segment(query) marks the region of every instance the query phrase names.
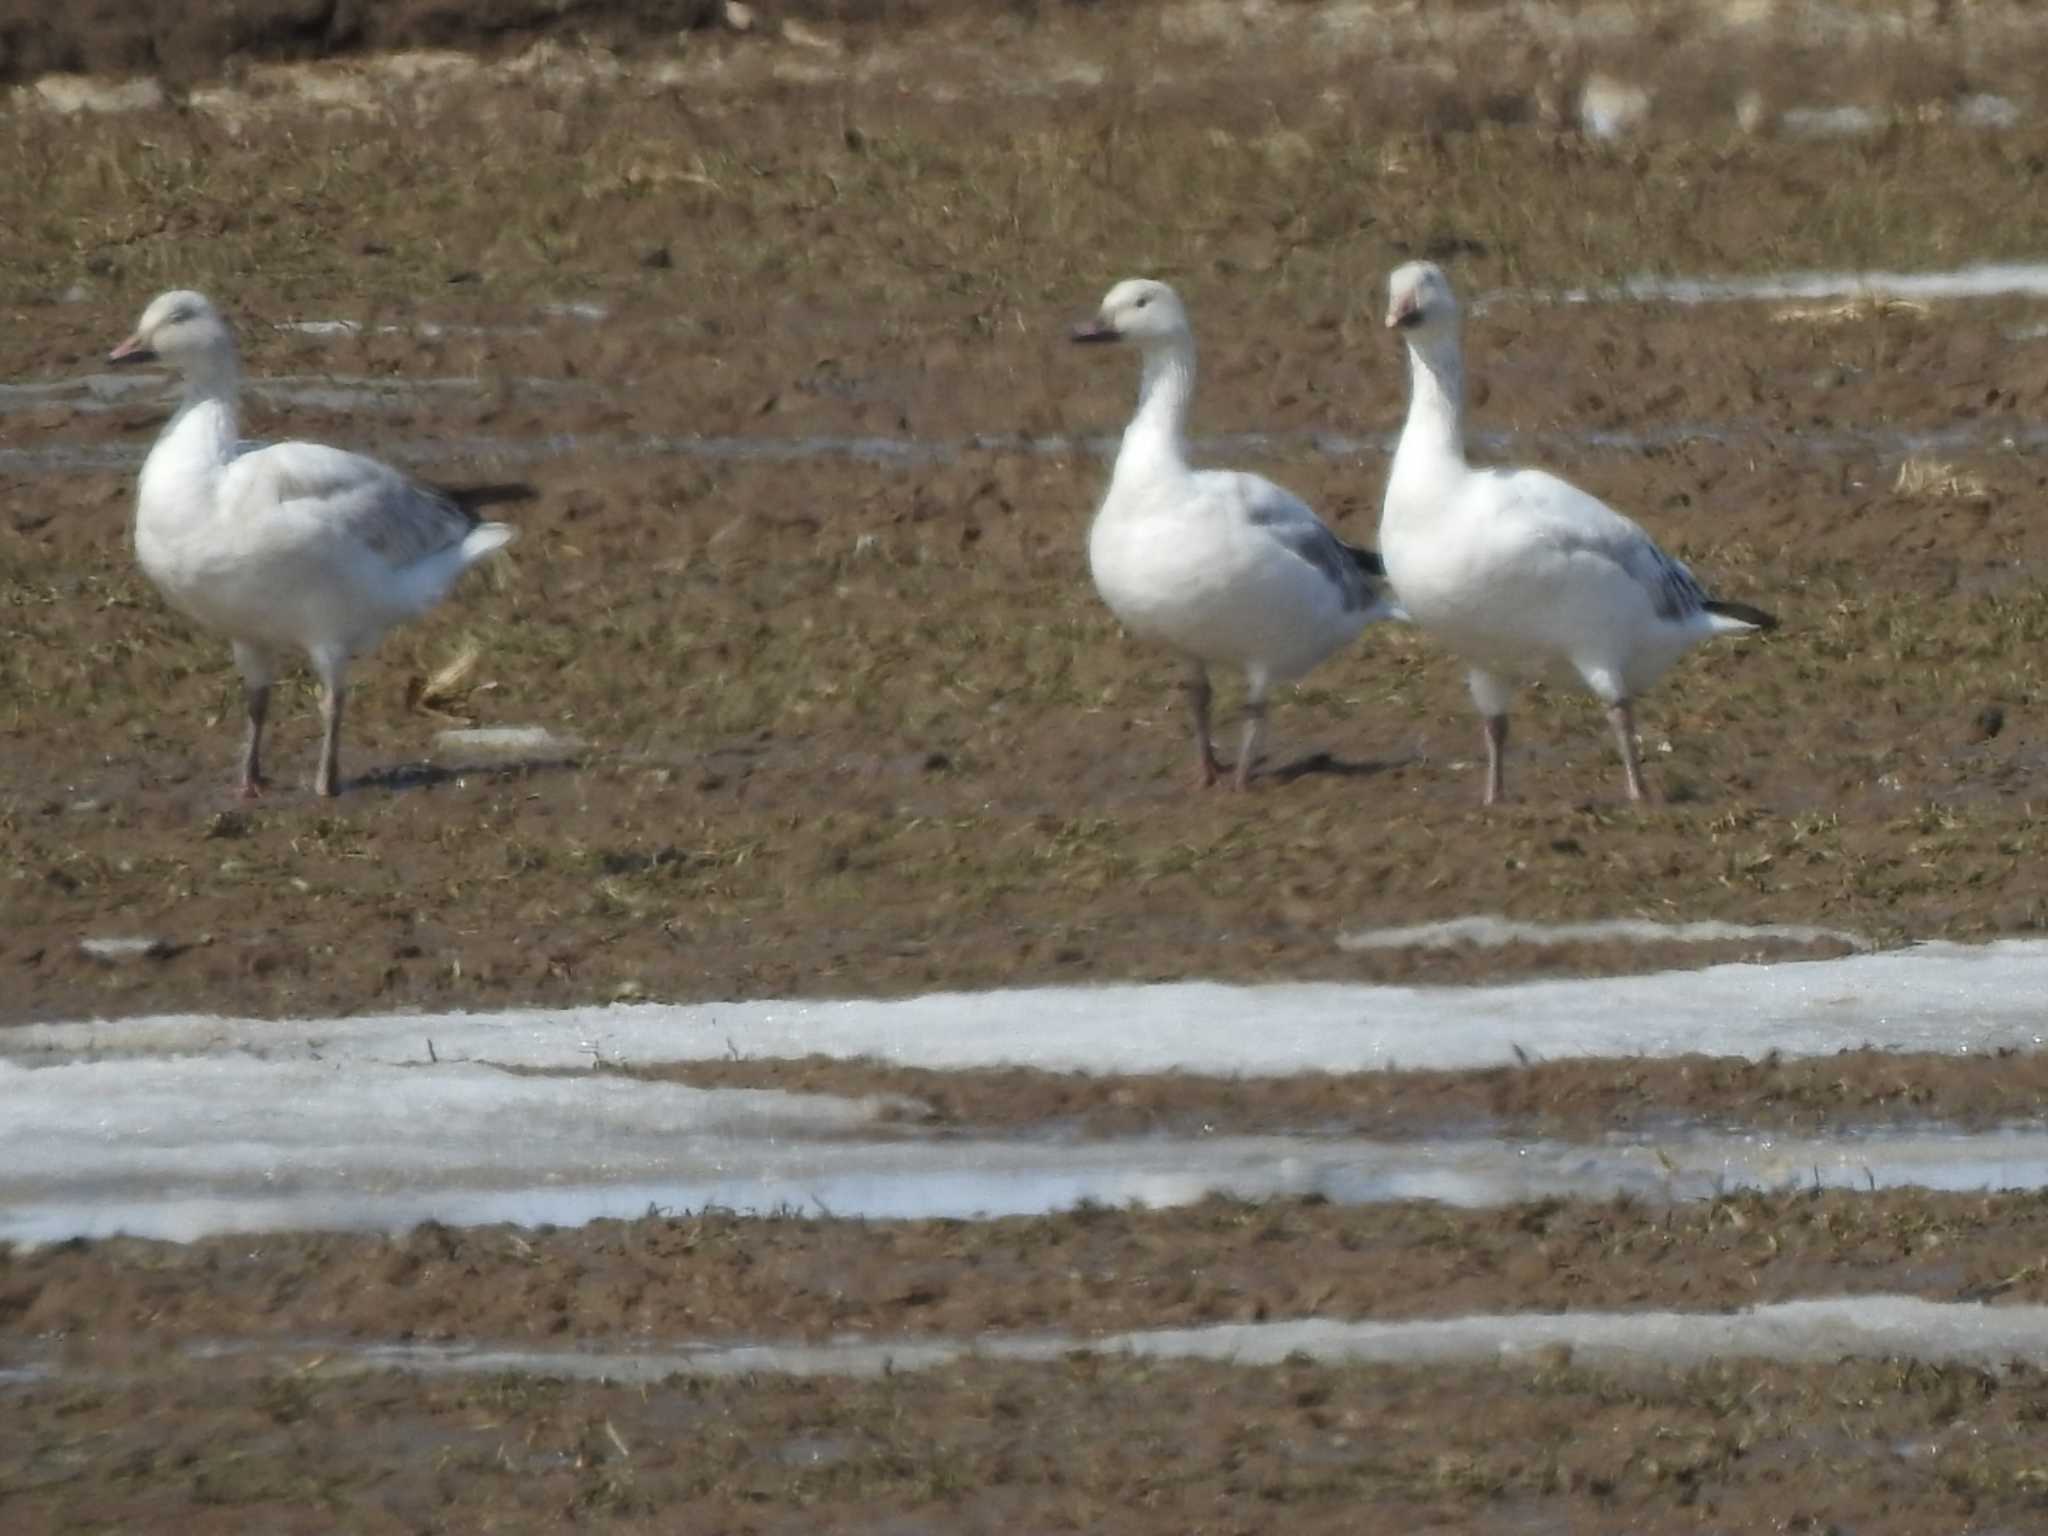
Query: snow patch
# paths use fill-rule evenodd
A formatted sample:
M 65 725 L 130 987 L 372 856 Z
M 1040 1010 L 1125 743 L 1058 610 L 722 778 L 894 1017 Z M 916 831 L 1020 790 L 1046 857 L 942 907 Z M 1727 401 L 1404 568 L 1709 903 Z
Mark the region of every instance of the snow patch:
M 1665 922 L 1639 918 L 1553 923 L 1519 922 L 1495 915 L 1477 915 L 1424 924 L 1365 930 L 1338 936 L 1338 948 L 1353 951 L 1414 948 L 1441 949 L 1459 947 L 1496 948 L 1514 944 L 1547 946 L 1586 942 L 1706 943 L 1757 941 L 1806 945 L 1836 942 L 1862 952 L 1872 948 L 1870 941 L 1849 931 L 1805 925 L 1741 924 L 1722 921 Z
M 2048 1365 L 2048 1307 L 1939 1303 L 1908 1296 L 1879 1295 L 1791 1300 L 1732 1313 L 1652 1312 L 1525 1313 L 1392 1321 L 1291 1320 L 1085 1336 L 1070 1334 L 995 1335 L 969 1340 L 923 1337 L 802 1344 L 726 1344 L 603 1353 L 420 1343 L 366 1344 L 348 1340 L 191 1346 L 186 1353 L 197 1360 L 275 1358 L 280 1368 L 302 1371 L 308 1350 L 319 1350 L 323 1371 L 402 1370 L 427 1375 L 522 1373 L 554 1378 L 657 1385 L 674 1376 L 727 1377 L 761 1373 L 801 1376 L 870 1377 L 982 1360 L 1030 1363 L 1059 1361 L 1077 1352 L 1269 1367 L 1300 1355 L 1332 1364 L 1538 1364 L 1567 1349 L 1575 1363 L 1694 1366 L 1732 1359 L 1828 1363 L 1848 1358 L 1893 1358 L 2000 1368 L 2017 1363 Z M 23 1379 L 67 1379 L 80 1375 L 51 1360 L 17 1368 Z
M 1462 987 L 1297 983 L 1244 986 L 1206 982 L 941 993 L 905 999 L 771 1000 L 270 1021 L 187 1015 L 25 1026 L 0 1034 L 0 1060 L 172 1055 L 232 1048 L 364 1063 L 425 1063 L 430 1036 L 442 1057 L 551 1068 L 587 1065 L 595 1055 L 620 1063 L 814 1055 L 943 1069 L 1012 1065 L 1102 1073 L 1178 1071 L 1265 1076 L 1311 1071 L 1484 1068 L 1531 1058 L 1820 1055 L 1861 1047 L 1955 1054 L 2038 1048 L 2048 1030 L 2048 941 L 2015 940 L 1977 946 L 1944 943 L 1802 963 L 1736 964 L 1644 975 Z
M 1626 302 L 1658 302 L 1692 305 L 1711 303 L 1859 298 L 1891 298 L 1926 301 L 2048 295 L 2048 263 L 1980 263 L 1948 270 L 1912 273 L 1884 271 L 1811 271 L 1744 277 L 1699 278 L 1646 275 L 1625 279 L 1613 287 L 1568 289 L 1554 292 L 1503 292 L 1487 295 L 1481 305 L 1510 300 L 1575 304 Z

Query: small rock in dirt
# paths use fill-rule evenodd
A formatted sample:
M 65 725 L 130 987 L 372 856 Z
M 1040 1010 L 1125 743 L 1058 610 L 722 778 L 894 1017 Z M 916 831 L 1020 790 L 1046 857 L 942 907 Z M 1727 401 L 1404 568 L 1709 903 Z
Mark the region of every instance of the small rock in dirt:
M 1789 137 L 1808 140 L 1835 140 L 1856 138 L 1875 134 L 1887 124 L 1885 115 L 1866 107 L 1849 105 L 1829 108 L 1792 108 L 1785 111 L 1778 120 L 1779 129 Z
M 95 937 L 81 940 L 79 947 L 89 957 L 111 964 L 121 964 L 143 959 L 163 959 L 175 953 L 175 947 L 162 938 L 136 936 L 132 937 Z
M 726 25 L 734 31 L 743 32 L 749 31 L 753 27 L 755 18 L 753 8 L 739 0 L 727 0 L 723 10 L 723 18 Z
M 165 102 L 163 86 L 153 78 L 141 77 L 112 82 L 74 74 L 51 74 L 37 80 L 31 88 L 35 98 L 46 109 L 62 115 L 85 113 L 116 113 L 157 108 Z
M 671 249 L 665 245 L 652 248 L 644 253 L 641 259 L 641 267 L 651 270 L 670 270 L 673 266 L 673 259 Z
M 73 282 L 60 297 L 60 302 L 66 304 L 78 304 L 90 301 L 93 292 L 83 282 Z
M 245 835 L 249 829 L 248 817 L 236 811 L 222 811 L 209 819 L 203 835 L 209 839 L 232 839 Z
M 785 18 L 781 28 L 783 39 L 788 43 L 822 52 L 838 53 L 841 45 L 836 39 L 794 18 Z
M 1602 140 L 1614 140 L 1635 132 L 1648 121 L 1652 99 L 1646 89 L 1596 73 L 1586 80 L 1580 95 L 1579 116 L 1582 129 L 1590 137 Z
M 543 727 L 453 728 L 439 732 L 435 736 L 436 747 L 443 750 L 510 754 L 570 756 L 582 751 L 584 743 L 576 738 L 557 734 Z
M 2021 108 L 2011 99 L 1991 93 L 1978 93 L 1964 97 L 1956 106 L 1955 121 L 1965 127 L 1993 130 L 2009 129 L 2017 125 L 2022 115 Z
M 1999 735 L 2005 723 L 2005 716 L 2002 706 L 1994 703 L 1982 708 L 1976 716 L 1974 722 L 1977 739 L 1989 741 Z

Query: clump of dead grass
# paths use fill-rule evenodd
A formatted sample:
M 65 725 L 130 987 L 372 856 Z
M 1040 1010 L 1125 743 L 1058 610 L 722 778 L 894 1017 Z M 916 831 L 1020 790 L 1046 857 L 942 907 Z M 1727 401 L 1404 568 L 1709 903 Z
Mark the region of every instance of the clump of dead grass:
M 1915 456 L 1903 461 L 1893 487 L 1893 494 L 1906 499 L 1985 501 L 1990 499 L 1989 489 L 1979 476 L 1958 470 L 1955 466 L 1928 458 Z
M 481 648 L 473 638 L 467 638 L 452 658 L 429 675 L 411 674 L 406 683 L 406 704 L 408 709 L 450 720 L 466 720 L 473 717 L 466 705 L 474 684 L 472 680 L 482 655 Z
M 1831 303 L 1786 305 L 1773 312 L 1773 321 L 1783 324 L 1801 324 L 1824 328 L 1831 328 L 1873 320 L 1904 319 L 1918 320 L 1926 318 L 1931 312 L 1930 307 L 1923 303 L 1879 295 L 1860 295 L 1845 301 Z

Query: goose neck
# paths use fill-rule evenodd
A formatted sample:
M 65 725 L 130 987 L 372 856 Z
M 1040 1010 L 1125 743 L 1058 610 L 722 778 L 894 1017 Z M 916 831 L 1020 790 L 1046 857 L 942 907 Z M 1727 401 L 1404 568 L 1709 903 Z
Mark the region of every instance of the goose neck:
M 239 360 L 231 350 L 208 354 L 191 362 L 185 370 L 182 407 L 187 410 L 202 403 L 217 403 L 224 408 L 231 419 L 235 414 L 240 382 Z
M 1144 357 L 1138 408 L 1126 432 L 1122 454 L 1169 455 L 1177 460 L 1183 456 L 1186 426 L 1193 393 L 1195 373 L 1195 348 L 1190 338 L 1148 348 Z
M 1463 462 L 1463 365 L 1456 337 L 1410 342 L 1411 402 L 1398 453 L 1404 457 L 1424 455 Z

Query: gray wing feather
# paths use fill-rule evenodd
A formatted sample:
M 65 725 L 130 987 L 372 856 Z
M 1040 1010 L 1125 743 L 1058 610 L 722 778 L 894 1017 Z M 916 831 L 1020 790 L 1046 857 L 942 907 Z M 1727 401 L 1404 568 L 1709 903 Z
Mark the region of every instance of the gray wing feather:
M 411 565 L 458 543 L 478 524 L 476 516 L 439 491 L 419 484 L 377 461 L 320 445 L 290 442 L 239 457 L 230 468 L 233 497 L 247 497 L 259 509 L 297 501 L 311 504 L 320 523 L 378 555 L 395 570 Z
M 1685 565 L 1663 552 L 1641 527 L 1575 486 L 1542 471 L 1495 472 L 1504 508 L 1520 516 L 1537 539 L 1565 553 L 1584 551 L 1615 563 L 1643 588 L 1655 613 L 1667 622 L 1682 623 L 1705 609 L 1708 598 Z
M 1706 595 L 1686 566 L 1663 552 L 1644 534 L 1633 542 L 1623 555 L 1623 565 L 1649 591 L 1656 614 L 1667 621 L 1682 622 L 1703 610 L 1707 602 Z
M 1255 507 L 1250 513 L 1250 521 L 1316 569 L 1339 591 L 1343 610 L 1349 612 L 1367 609 L 1377 598 L 1368 563 L 1377 559 L 1342 542 L 1320 521 L 1291 508 Z

